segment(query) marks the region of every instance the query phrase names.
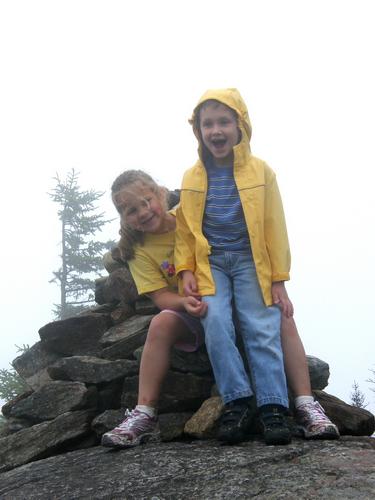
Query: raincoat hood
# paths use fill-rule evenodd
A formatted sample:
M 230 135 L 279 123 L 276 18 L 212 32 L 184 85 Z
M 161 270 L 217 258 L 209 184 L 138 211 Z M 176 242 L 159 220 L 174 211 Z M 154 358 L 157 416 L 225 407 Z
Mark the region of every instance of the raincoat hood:
M 193 127 L 193 131 L 199 142 L 199 155 L 202 159 L 203 146 L 202 143 L 197 114 L 201 104 L 209 100 L 215 100 L 227 106 L 236 112 L 238 119 L 238 124 L 241 134 L 241 139 L 239 144 L 234 148 L 236 149 L 240 146 L 250 152 L 250 142 L 252 131 L 251 123 L 249 117 L 247 107 L 242 97 L 236 88 L 227 88 L 225 89 L 209 89 L 202 95 L 194 109 L 192 116 L 189 122 Z

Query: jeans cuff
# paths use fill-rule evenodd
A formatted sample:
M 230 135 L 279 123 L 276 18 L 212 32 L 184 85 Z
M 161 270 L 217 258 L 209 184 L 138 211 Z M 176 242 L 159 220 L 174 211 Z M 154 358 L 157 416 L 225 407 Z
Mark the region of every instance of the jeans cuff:
M 246 391 L 231 393 L 227 394 L 222 396 L 222 400 L 224 404 L 226 404 L 234 400 L 240 399 L 241 398 L 245 398 L 253 396 L 253 394 L 250 389 Z
M 258 399 L 257 398 L 257 403 L 258 407 L 265 405 L 271 404 L 275 404 L 283 406 L 288 409 L 289 407 L 289 402 L 288 398 L 284 398 L 276 396 L 267 396 L 269 397 L 265 397 Z

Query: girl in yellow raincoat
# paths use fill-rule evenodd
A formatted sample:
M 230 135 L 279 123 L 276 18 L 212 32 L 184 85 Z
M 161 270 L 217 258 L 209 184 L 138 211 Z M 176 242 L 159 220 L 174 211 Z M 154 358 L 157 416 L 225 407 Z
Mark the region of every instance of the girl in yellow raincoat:
M 292 320 L 293 308 L 283 284 L 289 278 L 290 254 L 284 214 L 275 174 L 265 162 L 252 155 L 250 149 L 251 125 L 245 103 L 236 89 L 207 90 L 195 108 L 191 122 L 199 144 L 199 161 L 185 173 L 182 184 L 180 205 L 177 211 L 177 224 L 175 258 L 176 271 L 181 278 L 182 291 L 187 296 L 202 297 L 202 301 L 208 305 L 206 315 L 201 320 L 205 330 L 205 340 L 219 392 L 225 404 L 225 410 L 220 423 L 219 438 L 228 443 L 242 442 L 248 432 L 257 406 L 264 429 L 266 444 L 286 444 L 290 442 L 290 432 L 284 418 L 288 405 L 287 391 L 280 337 L 280 313 L 291 331 L 288 337 L 294 338 L 293 347 L 300 357 L 298 363 L 292 363 L 291 371 L 306 370 L 303 348 Z M 328 420 L 319 404 L 313 400 L 308 382 L 305 375 L 303 393 L 296 399 L 297 415 L 307 437 L 338 438 L 337 428 Z M 249 363 L 251 378 L 247 374 L 243 360 L 237 349 L 234 314 Z

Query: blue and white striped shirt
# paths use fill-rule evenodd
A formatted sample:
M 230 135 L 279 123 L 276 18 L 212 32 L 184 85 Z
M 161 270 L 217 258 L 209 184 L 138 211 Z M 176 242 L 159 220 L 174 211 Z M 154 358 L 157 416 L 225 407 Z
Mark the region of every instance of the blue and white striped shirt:
M 203 232 L 213 250 L 235 251 L 244 250 L 248 250 L 250 246 L 250 241 L 242 207 L 237 187 L 235 183 L 232 166 L 228 167 L 217 167 L 211 161 L 207 161 L 205 166 L 207 171 L 208 185 L 207 196 L 203 221 Z

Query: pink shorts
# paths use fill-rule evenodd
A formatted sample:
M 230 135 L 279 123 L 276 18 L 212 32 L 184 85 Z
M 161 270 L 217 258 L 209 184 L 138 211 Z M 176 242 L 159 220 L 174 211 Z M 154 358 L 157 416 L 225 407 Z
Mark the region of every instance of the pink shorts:
M 187 312 L 164 309 L 158 314 L 168 313 L 172 314 L 180 318 L 185 324 L 193 335 L 191 343 L 184 341 L 177 342 L 174 346 L 178 349 L 187 352 L 193 352 L 197 350 L 204 342 L 204 331 L 199 318 L 193 316 L 187 313 Z

